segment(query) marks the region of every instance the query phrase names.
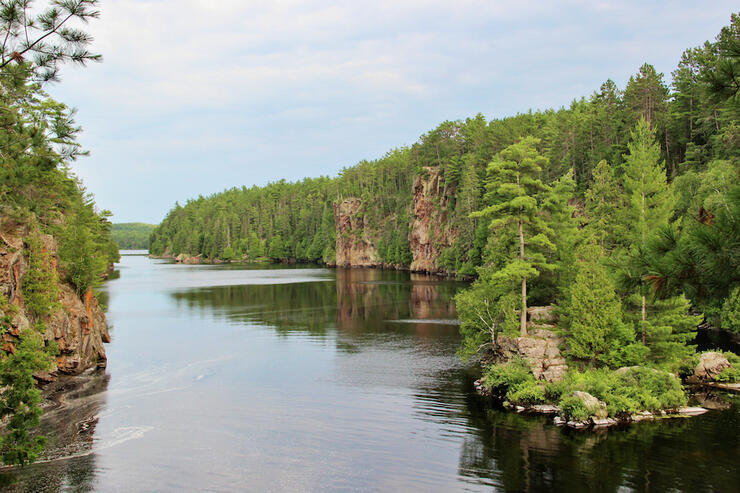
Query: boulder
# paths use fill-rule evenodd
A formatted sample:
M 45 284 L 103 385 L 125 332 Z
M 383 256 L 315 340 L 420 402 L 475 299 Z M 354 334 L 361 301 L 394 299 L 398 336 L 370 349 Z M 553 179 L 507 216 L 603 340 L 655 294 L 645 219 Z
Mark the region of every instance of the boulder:
M 695 416 L 703 414 L 709 411 L 705 408 L 699 407 L 685 407 L 677 409 L 677 414 L 687 416 Z
M 556 314 L 553 306 L 534 306 L 527 308 L 527 312 L 528 318 L 531 322 L 539 322 L 548 324 L 551 323 L 556 322 L 558 318 Z
M 593 418 L 592 417 L 591 422 L 594 427 L 607 427 L 612 426 L 617 424 L 616 420 L 612 418 Z
M 557 405 L 545 404 L 536 405 L 530 406 L 529 411 L 534 413 L 545 414 L 557 414 L 560 410 Z
M 544 329 L 532 329 L 527 337 L 520 337 L 514 338 L 503 336 L 499 336 L 495 357 L 500 362 L 506 362 L 515 357 L 520 357 L 527 361 L 535 378 L 551 382 L 561 380 L 565 374 L 568 368 L 567 364 L 560 351 L 559 346 L 563 343 L 563 339 L 551 331 Z
M 491 397 L 492 395 L 490 390 L 485 384 L 484 378 L 480 378 L 475 381 L 473 385 L 475 389 L 478 394 L 484 397 Z
M 588 411 L 591 415 L 598 419 L 603 419 L 607 417 L 608 413 L 606 404 L 589 393 L 580 391 L 575 391 L 571 393 L 571 397 L 575 397 L 581 400 Z
M 712 381 L 720 373 L 731 365 L 725 356 L 717 352 L 707 352 L 702 354 L 701 355 L 700 360 L 694 371 L 694 377 L 701 381 Z

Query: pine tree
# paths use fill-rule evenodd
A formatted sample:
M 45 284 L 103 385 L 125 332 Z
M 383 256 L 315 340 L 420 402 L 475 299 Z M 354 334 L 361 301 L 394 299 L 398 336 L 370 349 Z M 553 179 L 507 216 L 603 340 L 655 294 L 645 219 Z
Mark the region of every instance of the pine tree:
M 541 216 L 542 198 L 551 189 L 538 178 L 543 166 L 547 164 L 547 158 L 539 154 L 536 147 L 540 140 L 530 136 L 506 148 L 488 165 L 487 190 L 485 200 L 489 205 L 472 216 L 490 218 L 489 228 L 493 233 L 504 230 L 508 233 L 513 232 L 517 237 L 518 256 L 506 259 L 503 268 L 492 274 L 491 280 L 496 283 L 508 284 L 521 283 L 520 331 L 523 336 L 527 335 L 526 320 L 527 298 L 527 280 L 538 276 L 542 270 L 555 268 L 539 250 L 544 248 L 555 250 L 555 246 L 550 238 L 554 235 L 554 231 Z
M 629 154 L 625 156 L 623 186 L 628 202 L 621 215 L 621 225 L 627 232 L 625 237 L 629 251 L 622 259 L 624 280 L 638 290 L 641 296 L 641 322 L 647 321 L 647 297 L 648 285 L 645 278 L 649 273 L 645 265 L 646 247 L 651 234 L 657 231 L 661 227 L 668 224 L 674 203 L 674 196 L 667 180 L 664 166 L 660 158 L 660 148 L 655 142 L 655 132 L 645 119 L 641 119 L 631 134 L 632 140 L 628 146 Z M 646 333 L 642 331 L 642 341 L 646 343 Z
M 595 244 L 587 244 L 579 248 L 577 255 L 576 273 L 573 285 L 569 288 L 562 309 L 561 325 L 566 328 L 570 355 L 576 358 L 590 361 L 594 363 L 598 361 L 608 361 L 612 353 L 632 343 L 635 336 L 622 320 L 622 308 L 606 269 L 600 262 L 601 248 Z
M 655 362 L 667 366 L 673 365 L 688 358 L 694 353 L 695 347 L 688 345 L 696 336 L 697 327 L 702 321 L 703 317 L 690 314 L 691 303 L 683 296 L 676 296 L 667 299 L 657 301 L 651 305 L 651 315 L 647 321 L 643 322 L 644 326 L 643 332 L 646 336 L 646 344 L 650 349 L 650 359 Z
M 622 194 L 619 184 L 615 178 L 611 167 L 606 160 L 601 160 L 593 170 L 593 181 L 585 193 L 587 222 L 586 229 L 598 242 L 604 252 L 611 252 L 619 238 L 623 238 L 625 233 L 622 226 L 615 219 L 618 210 L 622 204 Z

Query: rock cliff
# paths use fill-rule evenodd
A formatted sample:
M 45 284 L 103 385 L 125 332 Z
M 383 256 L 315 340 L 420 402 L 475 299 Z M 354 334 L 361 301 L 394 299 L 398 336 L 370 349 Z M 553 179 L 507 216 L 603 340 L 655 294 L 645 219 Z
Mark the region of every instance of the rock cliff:
M 450 195 L 454 192 L 443 187 L 441 177 L 437 168 L 426 167 L 423 174 L 415 179 L 413 187 L 413 216 L 409 238 L 409 243 L 413 259 L 409 270 L 417 272 L 442 273 L 444 269 L 437 263 L 443 249 L 452 245 L 457 237 L 456 230 L 448 225 L 447 208 Z
M 58 370 L 50 374 L 36 376 L 42 380 L 53 380 L 56 373 L 77 374 L 91 367 L 103 367 L 107 364 L 104 344 L 110 341 L 105 314 L 90 290 L 81 298 L 70 285 L 59 281 L 57 307 L 50 315 L 41 318 L 45 328 L 43 335 L 46 341 L 56 341 L 59 348 L 59 354 L 56 361 Z M 34 321 L 26 306 L 22 289 L 24 276 L 28 273 L 28 260 L 24 254 L 24 247 L 29 234 L 39 234 L 26 225 L 22 225 L 0 221 L 0 297 L 4 298 L 0 304 L 0 313 L 3 307 L 15 306 L 16 308 L 0 314 L 10 316 L 9 329 L 2 334 L 2 349 L 7 352 L 13 352 L 17 343 L 17 339 L 21 331 L 31 326 Z M 40 235 L 44 251 L 48 253 L 53 269 L 58 269 L 59 263 L 57 244 L 51 235 Z
M 394 268 L 407 267 L 414 272 L 437 273 L 448 273 L 438 263 L 442 250 L 452 245 L 457 237 L 457 231 L 448 225 L 447 205 L 455 190 L 446 189 L 437 168 L 430 167 L 424 169 L 424 173 L 416 178 L 413 185 L 413 202 L 408 205 L 413 212 L 409 227 L 409 246 L 412 256 L 412 263 L 407 266 L 385 266 Z M 336 233 L 336 267 L 380 267 L 384 266 L 377 250 L 378 239 L 377 232 L 369 229 L 365 223 L 363 213 L 363 204 L 361 198 L 351 197 L 334 204 L 334 210 Z
M 336 267 L 378 267 L 382 265 L 378 254 L 375 240 L 366 229 L 362 211 L 362 200 L 358 198 L 348 198 L 334 205 L 334 212 L 336 228 Z

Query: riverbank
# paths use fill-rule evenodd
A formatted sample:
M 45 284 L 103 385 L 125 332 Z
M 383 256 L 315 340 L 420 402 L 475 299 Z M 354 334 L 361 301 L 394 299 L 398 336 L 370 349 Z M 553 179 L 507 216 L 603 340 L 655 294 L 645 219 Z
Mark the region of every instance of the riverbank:
M 740 358 L 733 354 L 710 351 L 697 355 L 698 362 L 690 375 L 684 375 L 682 379 L 672 373 L 642 366 L 624 367 L 613 371 L 606 368 L 581 371 L 573 369 L 558 374 L 553 378 L 542 378 L 531 373 L 532 355 L 528 360 L 519 356 L 511 358 L 505 363 L 492 362 L 497 357 L 493 354 L 484 365 L 484 375 L 473 384 L 479 395 L 495 400 L 506 409 L 521 414 L 537 414 L 553 416 L 552 424 L 577 429 L 595 429 L 652 420 L 698 416 L 718 407 L 718 403 L 695 398 L 709 390 L 740 393 L 740 383 L 736 381 Z M 689 405 L 693 400 L 698 405 Z M 705 401 L 711 404 L 704 408 Z

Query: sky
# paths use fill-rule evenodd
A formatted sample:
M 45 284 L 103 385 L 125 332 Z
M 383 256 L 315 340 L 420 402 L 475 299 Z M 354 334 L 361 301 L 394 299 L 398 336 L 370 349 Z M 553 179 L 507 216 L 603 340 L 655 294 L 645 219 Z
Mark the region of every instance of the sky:
M 446 120 L 463 119 L 481 113 L 491 120 L 534 109 L 558 108 L 593 92 L 610 77 L 621 89 L 644 62 L 652 63 L 668 82 L 684 50 L 714 39 L 738 5 L 731 1 L 665 1 L 395 0 L 353 1 L 149 0 L 101 0 L 101 17 L 86 26 L 95 39 L 93 47 L 105 60 L 83 68 L 63 67 L 60 82 L 45 88 L 55 98 L 78 109 L 76 120 L 84 129 L 79 141 L 92 154 L 72 164 L 72 168 L 94 195 L 99 208 L 113 211 L 113 221 L 159 223 L 174 204 L 234 187 L 261 185 L 281 179 L 297 180 L 307 176 L 332 175 L 362 160 L 379 158 L 391 149 L 412 144 L 424 133 Z

